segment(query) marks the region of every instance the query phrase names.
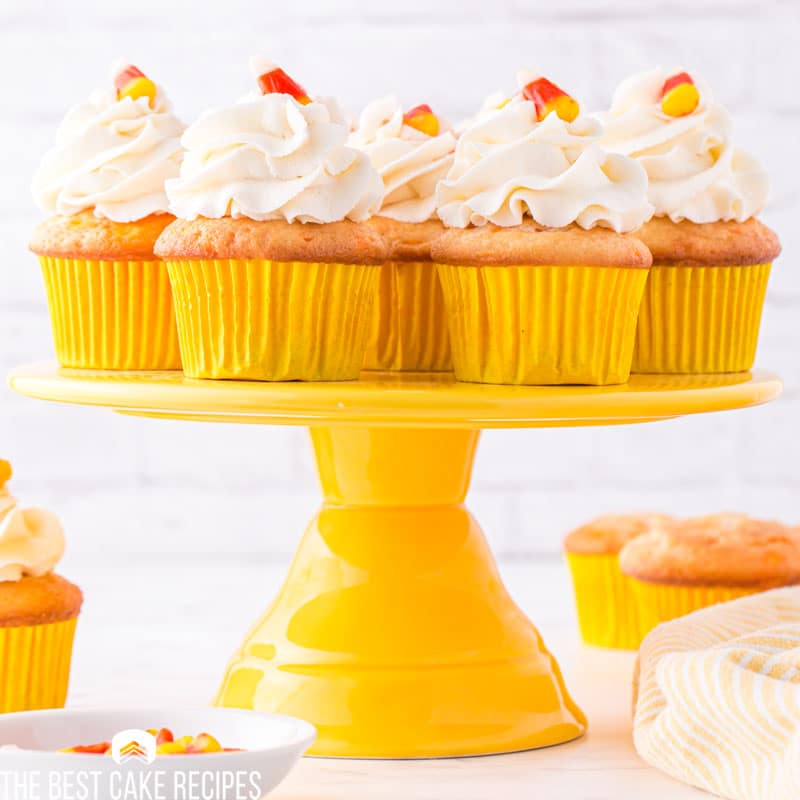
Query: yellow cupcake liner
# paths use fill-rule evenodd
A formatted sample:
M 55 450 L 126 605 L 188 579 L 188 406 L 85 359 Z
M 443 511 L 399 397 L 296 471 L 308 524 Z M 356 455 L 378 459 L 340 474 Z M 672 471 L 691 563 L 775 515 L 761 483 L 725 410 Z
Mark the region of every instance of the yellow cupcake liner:
M 567 553 L 566 557 L 572 576 L 578 618 L 581 635 L 585 643 L 602 647 L 637 650 L 643 637 L 643 632 L 640 626 L 636 599 L 630 584 L 630 579 L 620 571 L 618 554 L 593 554 Z
M 281 262 L 257 259 L 168 261 L 168 268 L 173 290 L 184 373 L 189 377 L 218 379 L 334 381 L 357 379 L 364 359 L 370 318 L 380 267 L 329 263 Z
M 762 591 L 759 587 L 708 586 L 697 586 L 651 583 L 629 577 L 631 590 L 636 598 L 640 623 L 643 636 L 659 624 L 677 618 L 706 607 Z
M 771 263 L 745 266 L 652 266 L 645 291 L 639 315 L 632 371 L 638 373 L 717 373 L 747 371 L 751 368 L 755 359 L 762 311 Z
M 647 269 L 591 266 L 462 266 L 438 265 L 446 305 L 455 373 L 458 380 L 497 384 L 623 384 L 629 376 L 638 309 L 647 277 Z
M 392 262 L 382 265 L 372 317 L 364 365 L 364 369 L 400 371 L 448 371 L 452 369 L 452 362 L 444 301 L 440 282 L 435 266 L 429 262 Z
M 73 643 L 77 617 L 66 621 L 48 624 L 0 628 L 0 713 L 63 707 L 67 696 Z
M 157 370 L 180 369 L 181 365 L 172 296 L 166 266 L 160 261 L 113 261 L 57 258 L 41 256 L 40 261 L 46 288 L 56 356 L 63 367 L 118 370 Z

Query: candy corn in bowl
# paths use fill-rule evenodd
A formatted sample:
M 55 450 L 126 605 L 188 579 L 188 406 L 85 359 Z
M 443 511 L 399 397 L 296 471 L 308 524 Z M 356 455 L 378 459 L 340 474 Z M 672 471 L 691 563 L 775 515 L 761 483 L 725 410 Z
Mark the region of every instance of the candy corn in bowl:
M 113 70 L 113 81 L 67 114 L 57 133 L 55 146 L 46 154 L 34 178 L 33 190 L 39 206 L 52 215 L 36 228 L 29 247 L 39 256 L 47 293 L 56 354 L 61 366 L 78 368 L 159 370 L 180 368 L 180 356 L 167 267 L 152 252 L 158 236 L 172 220 L 164 188 L 165 180 L 178 175 L 182 151 L 179 143 L 183 128 L 160 87 L 133 65 L 120 65 Z
M 256 58 L 251 65 L 260 91 L 228 107 L 208 111 L 188 128 L 183 138 L 186 153 L 179 177 L 166 183 L 171 206 L 178 219 L 163 231 L 155 250 L 168 263 L 176 310 L 184 372 L 191 378 L 270 380 L 345 380 L 358 378 L 364 358 L 371 312 L 381 264 L 386 261 L 387 249 L 382 236 L 364 224 L 382 196 L 382 181 L 364 153 L 347 146 L 348 130 L 329 104 L 314 100 L 278 66 Z
M 64 705 L 68 687 L 73 639 L 83 598 L 80 588 L 52 572 L 64 553 L 64 534 L 57 517 L 45 509 L 20 507 L 5 485 L 12 475 L 8 461 L 0 461 L 0 713 L 60 707 Z
M 438 214 L 448 229 L 430 246 L 441 277 L 448 318 L 455 373 L 458 380 L 504 384 L 609 384 L 625 382 L 629 376 L 638 309 L 652 257 L 645 246 L 624 233 L 638 228 L 653 212 L 646 198 L 646 171 L 631 158 L 605 153 L 598 144 L 602 129 L 598 122 L 580 114 L 577 102 L 547 79 L 522 72 L 517 93 L 494 109 L 485 111 L 460 135 L 452 168 L 437 189 Z
M 749 370 L 754 363 L 763 304 L 772 261 L 781 252 L 777 235 L 755 218 L 766 202 L 767 176 L 753 158 L 733 145 L 731 120 L 726 110 L 716 103 L 709 89 L 686 71 L 665 72 L 659 69 L 633 76 L 618 86 L 609 113 L 598 115 L 605 127 L 604 148 L 635 158 L 648 171 L 648 194 L 656 215 L 636 233 L 652 252 L 653 263 L 640 312 L 632 371 L 644 373 L 713 373 Z
M 435 187 L 452 165 L 456 139 L 426 103 L 404 112 L 396 96 L 390 95 L 370 103 L 362 112 L 349 142 L 367 154 L 380 175 L 384 185 L 383 199 L 374 217 L 369 222 L 387 241 L 390 257 L 381 270 L 364 367 L 368 369 L 409 371 L 446 371 L 452 368 L 448 330 L 440 281 L 430 255 L 431 243 L 444 229 L 436 214 Z

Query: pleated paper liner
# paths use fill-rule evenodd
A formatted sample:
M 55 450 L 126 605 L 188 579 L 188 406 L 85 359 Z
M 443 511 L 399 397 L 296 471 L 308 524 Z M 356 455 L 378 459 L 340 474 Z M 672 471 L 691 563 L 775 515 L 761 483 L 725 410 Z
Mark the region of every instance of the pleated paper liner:
M 448 371 L 452 369 L 452 363 L 444 300 L 439 278 L 434 265 L 429 262 L 391 262 L 382 266 L 372 317 L 364 369 L 402 371 Z
M 644 636 L 659 624 L 685 615 L 702 608 L 721 603 L 761 591 L 760 587 L 697 586 L 652 583 L 630 578 L 631 589 L 636 598 L 641 628 Z
M 754 363 L 763 306 L 771 263 L 745 266 L 653 266 L 646 286 L 639 317 L 632 371 L 639 373 L 717 373 L 747 371 Z
M 119 370 L 157 370 L 180 369 L 181 363 L 172 297 L 166 266 L 161 261 L 109 261 L 39 257 L 47 293 L 57 360 L 63 367 Z
M 333 381 L 357 379 L 364 359 L 371 312 L 380 266 L 222 259 L 169 261 L 168 267 L 174 295 L 184 373 L 189 377 L 220 379 Z
M 647 275 L 647 269 L 591 266 L 460 266 L 438 265 L 448 316 L 455 374 L 459 380 L 495 384 L 623 384 L 629 377 L 638 310 Z
M 630 579 L 620 571 L 618 554 L 595 554 L 567 553 L 566 557 L 572 575 L 580 632 L 585 643 L 602 647 L 637 650 L 645 633 L 640 626 L 636 598 L 630 584 Z
M 74 635 L 78 618 L 50 624 L 0 628 L 0 709 L 1 713 L 63 707 L 67 695 Z

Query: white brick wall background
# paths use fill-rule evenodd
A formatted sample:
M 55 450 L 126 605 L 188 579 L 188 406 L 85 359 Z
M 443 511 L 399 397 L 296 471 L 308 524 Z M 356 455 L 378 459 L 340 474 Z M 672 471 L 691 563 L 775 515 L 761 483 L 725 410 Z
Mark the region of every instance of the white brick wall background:
M 4 0 L 0 6 L 0 232 L 3 256 L 0 290 L 0 370 L 52 356 L 44 293 L 35 259 L 25 250 L 29 232 L 40 216 L 29 195 L 30 177 L 66 108 L 104 80 L 111 61 L 120 55 L 133 59 L 167 87 L 180 113 L 189 121 L 205 106 L 228 102 L 250 88 L 245 59 L 254 52 L 270 54 L 316 93 L 338 95 L 352 109 L 387 91 L 398 91 L 408 105 L 427 101 L 454 120 L 473 111 L 489 91 L 513 85 L 515 71 L 524 64 L 550 75 L 589 107 L 605 107 L 615 84 L 629 73 L 656 64 L 685 67 L 703 75 L 735 116 L 738 140 L 761 159 L 773 177 L 772 201 L 764 219 L 778 230 L 785 245 L 769 290 L 758 363 L 783 373 L 787 391 L 781 400 L 764 408 L 627 428 L 487 432 L 480 447 L 470 503 L 501 557 L 556 556 L 562 534 L 581 520 L 607 510 L 660 509 L 685 514 L 732 508 L 799 522 L 800 367 L 798 363 L 800 295 L 800 191 L 798 187 L 800 4 L 796 0 L 552 1 L 490 0 L 357 0 L 282 2 L 133 0 L 129 2 Z M 0 453 L 15 462 L 15 491 L 25 499 L 56 508 L 68 526 L 71 559 L 142 558 L 165 550 L 201 558 L 283 558 L 291 551 L 318 498 L 314 474 L 303 429 L 224 426 L 129 419 L 103 411 L 37 403 L 0 388 Z

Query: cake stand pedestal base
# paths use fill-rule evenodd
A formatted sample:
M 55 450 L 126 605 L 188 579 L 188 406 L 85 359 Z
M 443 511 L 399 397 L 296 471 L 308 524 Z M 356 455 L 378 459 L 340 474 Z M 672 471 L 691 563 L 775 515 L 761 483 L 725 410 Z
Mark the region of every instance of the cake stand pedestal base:
M 305 533 L 283 588 L 230 663 L 216 701 L 219 705 L 286 713 L 315 723 L 320 736 L 309 753 L 322 756 L 402 758 L 478 755 L 541 747 L 571 740 L 585 732 L 586 720 L 566 691 L 558 666 L 531 623 L 508 596 L 479 525 L 464 506 L 479 431 L 467 430 L 330 426 L 311 429 L 324 496 L 323 506 Z

